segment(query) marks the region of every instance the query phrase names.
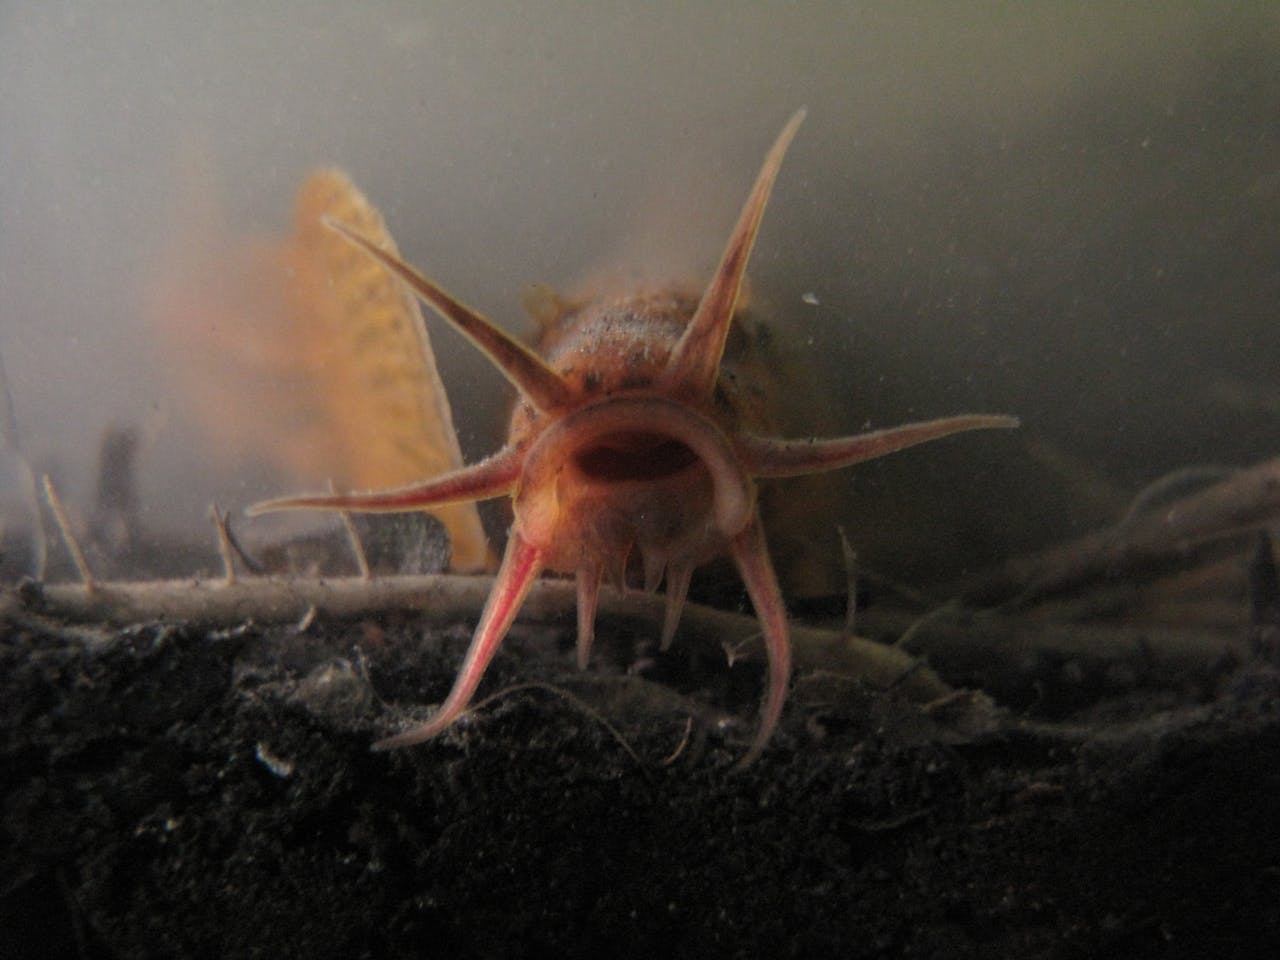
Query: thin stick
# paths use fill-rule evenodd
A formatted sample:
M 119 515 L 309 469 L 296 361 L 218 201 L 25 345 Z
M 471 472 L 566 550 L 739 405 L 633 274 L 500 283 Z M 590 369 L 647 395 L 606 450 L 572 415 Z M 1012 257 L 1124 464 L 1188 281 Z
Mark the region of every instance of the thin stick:
M 837 530 L 841 541 L 842 554 L 847 580 L 847 603 L 845 629 L 848 636 L 856 636 L 857 600 L 857 556 L 846 534 L 843 526 L 838 526 Z
M 371 580 L 371 572 L 366 553 L 361 538 L 350 511 L 339 511 L 343 524 L 356 561 L 360 579 L 366 581 Z
M 529 681 L 508 686 L 493 693 L 470 706 L 467 712 L 476 712 L 490 704 L 516 693 L 528 690 L 540 690 L 551 694 L 561 699 L 580 712 L 603 727 L 633 760 L 642 773 L 646 771 L 645 763 L 624 736 L 605 716 L 575 695 L 564 689 L 543 681 Z
M 659 765 L 663 767 L 668 767 L 675 763 L 678 758 L 682 755 L 690 742 L 693 725 L 693 717 L 687 717 L 683 734 L 681 739 L 672 753 L 662 760 Z
M 69 521 L 57 495 L 51 479 L 47 474 L 42 476 L 42 483 L 45 496 L 81 579 L 86 593 L 93 594 L 96 589 L 96 583 L 78 542 L 71 529 Z
M 186 580 L 99 584 L 91 597 L 76 585 L 45 585 L 35 598 L 14 590 L 0 591 L 0 616 L 31 609 L 72 620 L 124 625 L 160 619 L 217 627 L 235 626 L 252 617 L 258 623 L 294 624 L 313 605 L 330 618 L 351 618 L 388 610 L 416 610 L 430 623 L 451 623 L 476 617 L 493 586 L 492 577 L 443 575 L 381 576 L 365 582 L 357 578 L 319 579 L 251 578 L 232 585 Z M 929 667 L 913 670 L 914 657 L 905 651 L 835 631 L 791 623 L 795 663 L 798 670 L 821 668 L 844 671 L 882 689 L 892 687 L 914 699 L 929 701 L 951 690 Z M 683 633 L 692 641 L 733 646 L 735 654 L 759 658 L 764 655 L 756 619 L 690 602 L 682 613 Z M 533 585 L 519 615 L 524 623 L 565 623 L 576 610 L 576 586 L 573 581 L 544 578 Z M 665 613 L 665 599 L 633 590 L 625 596 L 609 588 L 600 594 L 599 615 L 662 624 Z
M 223 525 L 229 546 L 233 552 L 234 556 L 247 571 L 255 575 L 262 575 L 266 573 L 265 567 L 247 551 L 239 541 L 229 523 L 229 511 Z
M 360 579 L 367 581 L 371 579 L 371 572 L 366 553 L 358 530 L 354 522 L 352 514 L 349 510 L 340 510 L 339 514 L 355 558 Z M 329 486 L 331 493 L 336 490 L 331 480 Z
M 14 403 L 2 356 L 0 352 L 0 437 L 16 458 L 21 474 L 22 493 L 31 515 L 32 526 L 33 574 L 37 581 L 43 581 L 46 574 L 48 554 L 48 541 L 43 514 L 40 508 L 38 489 L 34 471 L 21 447 Z
M 317 607 L 313 605 L 309 607 L 295 626 L 293 631 L 299 634 L 305 633 L 315 621 L 318 613 Z
M 209 510 L 210 516 L 215 526 L 218 546 L 224 569 L 224 581 L 227 586 L 233 586 L 236 582 L 236 575 L 234 563 L 234 550 L 227 527 L 228 514 L 221 512 L 216 503 L 211 503 Z
M 1032 555 L 1011 560 L 998 568 L 962 583 L 952 590 L 971 603 L 1004 602 L 1023 606 L 1047 595 L 1079 587 L 1093 580 L 1115 580 L 1164 565 L 1185 563 L 1201 548 L 1266 527 L 1280 519 L 1280 456 L 1240 470 L 1228 478 L 1166 506 Z
M 925 613 L 919 617 L 906 628 L 892 645 L 898 648 L 908 649 L 920 631 L 933 622 L 947 616 L 960 614 L 963 610 L 957 600 L 952 599 Z

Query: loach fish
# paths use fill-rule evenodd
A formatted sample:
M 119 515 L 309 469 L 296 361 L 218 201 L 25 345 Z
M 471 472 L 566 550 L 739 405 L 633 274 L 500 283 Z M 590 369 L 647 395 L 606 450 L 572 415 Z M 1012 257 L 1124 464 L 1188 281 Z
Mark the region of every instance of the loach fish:
M 425 723 L 375 743 L 376 750 L 405 746 L 436 736 L 463 714 L 534 580 L 544 571 L 575 575 L 578 599 L 578 662 L 585 665 L 591 649 L 598 592 L 603 576 L 620 578 L 631 554 L 637 553 L 647 590 L 666 584 L 662 646 L 672 643 L 694 568 L 727 553 L 737 567 L 762 627 L 770 667 L 757 731 L 740 767 L 759 757 L 777 726 L 786 697 L 791 663 L 787 615 L 759 516 L 757 480 L 823 473 L 962 431 L 1017 426 L 1008 416 L 962 415 L 846 437 L 817 439 L 781 439 L 755 432 L 722 363 L 748 261 L 771 188 L 805 111 L 793 115 L 769 150 L 713 276 L 699 297 L 668 291 L 636 291 L 575 304 L 539 298 L 544 330 L 539 351 L 527 346 L 466 306 L 358 229 L 330 217 L 326 224 L 380 263 L 481 350 L 520 392 L 504 447 L 479 463 L 399 488 L 370 492 L 289 497 L 257 504 L 251 512 L 314 509 L 381 512 L 423 509 L 443 504 L 510 496 L 514 515 L 499 572 L 452 690 L 438 711 Z

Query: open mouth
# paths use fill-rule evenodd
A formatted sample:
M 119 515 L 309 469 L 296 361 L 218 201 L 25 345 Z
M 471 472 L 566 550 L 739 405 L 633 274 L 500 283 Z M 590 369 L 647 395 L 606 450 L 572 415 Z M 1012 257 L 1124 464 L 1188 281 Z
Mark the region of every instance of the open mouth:
M 603 484 L 654 481 L 676 476 L 698 460 L 697 454 L 684 443 L 665 435 L 633 432 L 623 432 L 605 436 L 575 453 L 572 459 L 577 471 L 587 480 Z
M 698 462 L 707 470 L 713 489 L 713 523 L 721 533 L 733 537 L 747 525 L 754 509 L 754 485 L 724 431 L 704 416 L 672 400 L 651 396 L 614 397 L 563 415 L 534 441 L 524 458 L 516 511 L 532 541 L 542 543 L 541 535 L 549 537 L 558 509 L 553 495 L 556 477 L 564 465 L 572 465 L 586 481 L 607 484 L 657 480 L 678 475 Z

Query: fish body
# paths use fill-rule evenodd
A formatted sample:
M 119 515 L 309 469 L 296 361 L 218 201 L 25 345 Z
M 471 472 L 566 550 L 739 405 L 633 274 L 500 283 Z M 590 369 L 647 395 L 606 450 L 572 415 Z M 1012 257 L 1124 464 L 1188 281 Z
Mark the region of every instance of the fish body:
M 400 260 L 393 251 L 335 220 L 329 225 L 406 283 L 420 298 L 473 342 L 520 392 L 504 447 L 482 462 L 398 489 L 357 494 L 292 497 L 260 505 L 257 510 L 318 509 L 401 511 L 509 495 L 514 515 L 502 564 L 454 687 L 438 712 L 426 723 L 375 744 L 379 749 L 409 745 L 435 736 L 464 712 L 533 581 L 543 571 L 573 575 L 578 585 L 578 663 L 586 664 L 592 642 L 598 590 L 604 576 L 622 582 L 629 557 L 636 555 L 647 589 L 666 588 L 663 646 L 672 642 L 695 567 L 727 554 L 741 575 L 762 627 L 770 671 L 757 732 L 742 762 L 749 763 L 764 750 L 781 716 L 790 676 L 790 646 L 785 606 L 766 543 L 758 505 L 758 480 L 822 473 L 960 431 L 1017 425 L 1009 416 L 963 415 L 850 437 L 786 440 L 769 436 L 762 389 L 735 362 L 730 345 L 744 272 L 774 180 L 804 114 L 793 115 L 767 155 L 711 280 L 697 296 L 673 290 L 642 291 L 568 304 L 540 296 L 537 311 L 544 332 L 534 348 L 512 337 Z

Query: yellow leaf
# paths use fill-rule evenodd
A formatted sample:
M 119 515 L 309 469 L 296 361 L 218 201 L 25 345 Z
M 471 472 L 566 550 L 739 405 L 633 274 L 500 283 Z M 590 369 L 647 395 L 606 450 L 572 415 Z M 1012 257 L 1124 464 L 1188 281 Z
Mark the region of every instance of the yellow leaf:
M 228 239 L 208 214 L 183 229 L 149 307 L 167 340 L 186 395 L 208 433 L 213 454 L 228 458 L 263 457 L 305 485 L 327 477 L 342 490 L 386 488 L 426 479 L 463 465 L 451 413 L 417 302 L 383 268 L 321 223 L 325 216 L 344 223 L 389 250 L 397 249 L 379 214 L 343 172 L 329 168 L 311 173 L 297 193 L 292 233 L 283 243 Z M 477 571 L 492 560 L 474 503 L 445 505 L 432 510 L 451 535 L 453 569 Z

